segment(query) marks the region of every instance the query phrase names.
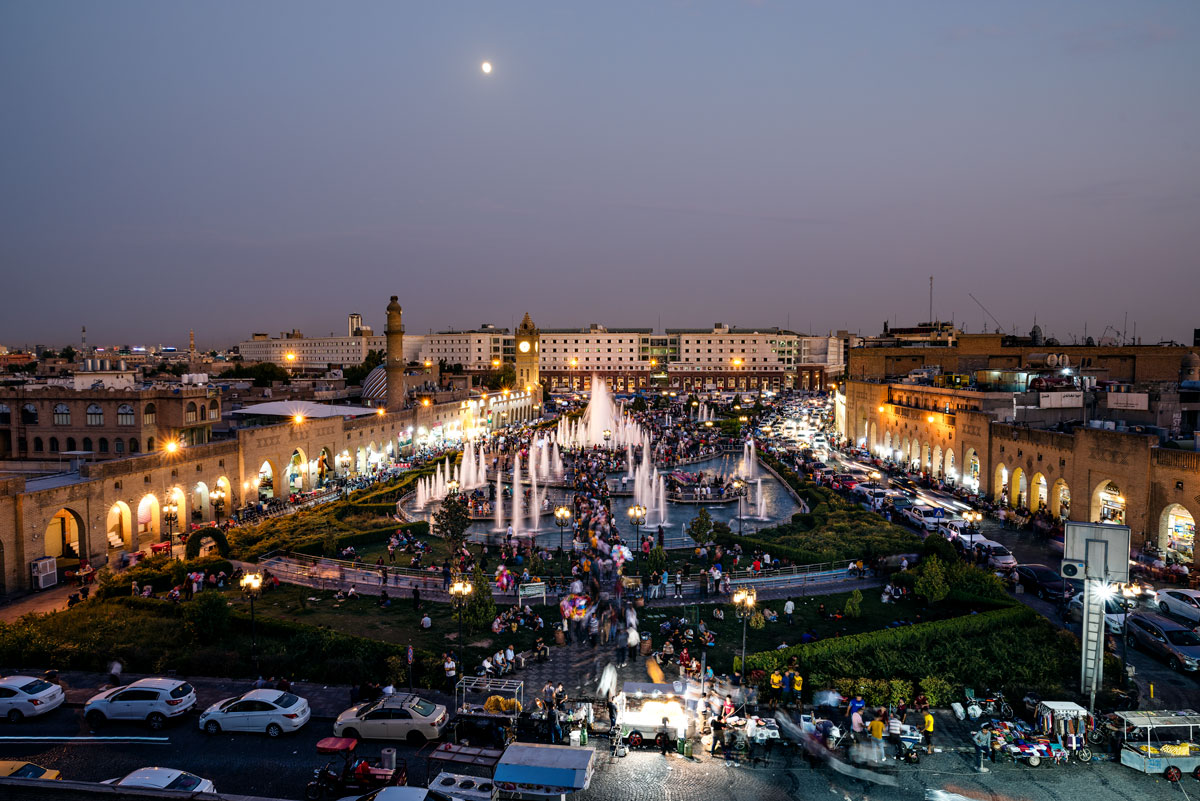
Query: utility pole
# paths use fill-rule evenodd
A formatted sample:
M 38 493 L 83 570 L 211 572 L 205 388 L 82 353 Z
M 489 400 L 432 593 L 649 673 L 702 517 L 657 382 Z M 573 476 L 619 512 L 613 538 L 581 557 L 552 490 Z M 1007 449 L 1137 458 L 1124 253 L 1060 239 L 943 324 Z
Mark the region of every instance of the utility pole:
M 930 275 L 929 280 L 929 315 L 928 319 L 931 324 L 933 323 L 933 287 L 934 277 Z

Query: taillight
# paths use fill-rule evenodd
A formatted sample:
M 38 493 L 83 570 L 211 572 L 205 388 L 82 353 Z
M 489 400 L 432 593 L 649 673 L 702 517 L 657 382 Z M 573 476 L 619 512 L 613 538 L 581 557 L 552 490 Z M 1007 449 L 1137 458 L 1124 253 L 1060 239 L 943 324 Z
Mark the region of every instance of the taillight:
M 289 719 L 294 719 L 298 717 L 298 713 L 286 713 L 282 716 Z
M 37 699 L 30 699 L 30 701 L 31 705 L 36 706 L 37 706 L 43 703 L 41 700 Z
M 170 706 L 174 706 L 178 705 L 182 703 L 183 699 L 169 699 L 165 702 Z

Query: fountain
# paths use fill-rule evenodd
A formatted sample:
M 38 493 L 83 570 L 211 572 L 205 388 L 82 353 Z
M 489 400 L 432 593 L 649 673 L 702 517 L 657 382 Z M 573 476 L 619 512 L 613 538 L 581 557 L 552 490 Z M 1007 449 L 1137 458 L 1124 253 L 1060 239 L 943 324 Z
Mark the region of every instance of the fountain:
M 760 477 L 756 482 L 756 518 L 759 520 L 767 520 L 766 505 L 766 500 L 762 490 L 763 486 L 763 481 Z
M 514 532 L 518 530 L 522 520 L 521 511 L 521 502 L 523 494 L 523 488 L 521 476 L 521 470 L 520 451 L 514 452 L 514 460 L 512 476 L 512 512 L 511 519 Z
M 495 493 L 494 506 L 494 518 L 495 530 L 502 532 L 506 530 L 504 522 L 504 509 L 502 493 L 503 489 L 503 484 L 502 482 L 503 474 L 502 470 L 498 469 L 496 471 Z
M 753 478 L 757 477 L 757 458 L 755 441 L 751 438 L 745 441 L 742 456 L 746 478 Z
M 537 478 L 535 470 L 533 470 L 533 459 L 531 453 L 530 476 L 531 485 L 530 496 L 527 510 L 529 518 L 529 529 L 530 533 L 536 532 L 539 522 L 540 508 L 538 496 Z
M 664 525 L 668 522 L 666 502 L 665 477 L 659 474 L 658 481 L 658 505 L 659 521 L 660 525 Z

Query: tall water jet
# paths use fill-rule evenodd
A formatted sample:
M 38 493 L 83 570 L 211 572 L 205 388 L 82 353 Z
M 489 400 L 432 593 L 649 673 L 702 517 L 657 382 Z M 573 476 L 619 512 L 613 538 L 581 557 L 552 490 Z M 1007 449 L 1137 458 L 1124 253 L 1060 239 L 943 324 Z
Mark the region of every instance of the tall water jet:
M 767 519 L 766 508 L 766 501 L 762 490 L 763 482 L 760 477 L 756 482 L 756 517 L 761 520 Z
M 539 439 L 540 461 L 540 473 L 543 478 L 545 482 L 550 472 L 549 443 L 548 439 Z
M 658 483 L 658 501 L 659 523 L 665 525 L 668 521 L 666 500 L 665 477 L 659 474 Z
M 503 474 L 502 470 L 496 469 L 494 510 L 495 530 L 500 531 L 505 531 L 504 518 L 504 508 L 502 492 L 504 487 L 502 482 Z
M 538 527 L 540 511 L 536 474 L 531 468 L 530 475 L 531 488 L 528 506 L 529 528 L 530 533 L 536 532 Z
M 521 465 L 520 452 L 519 450 L 514 453 L 514 460 L 512 478 L 512 511 L 511 520 L 514 531 L 518 530 L 522 522 L 521 505 L 523 494 L 523 488 L 521 474 Z

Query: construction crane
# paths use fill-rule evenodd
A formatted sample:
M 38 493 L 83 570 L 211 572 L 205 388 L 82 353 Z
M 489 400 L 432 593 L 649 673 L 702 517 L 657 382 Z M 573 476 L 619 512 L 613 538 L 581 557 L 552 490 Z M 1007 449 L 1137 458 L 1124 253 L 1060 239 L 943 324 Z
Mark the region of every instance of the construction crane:
M 969 297 L 982 309 L 995 324 L 997 333 L 1003 333 L 1003 327 L 990 311 L 971 293 L 968 293 Z

